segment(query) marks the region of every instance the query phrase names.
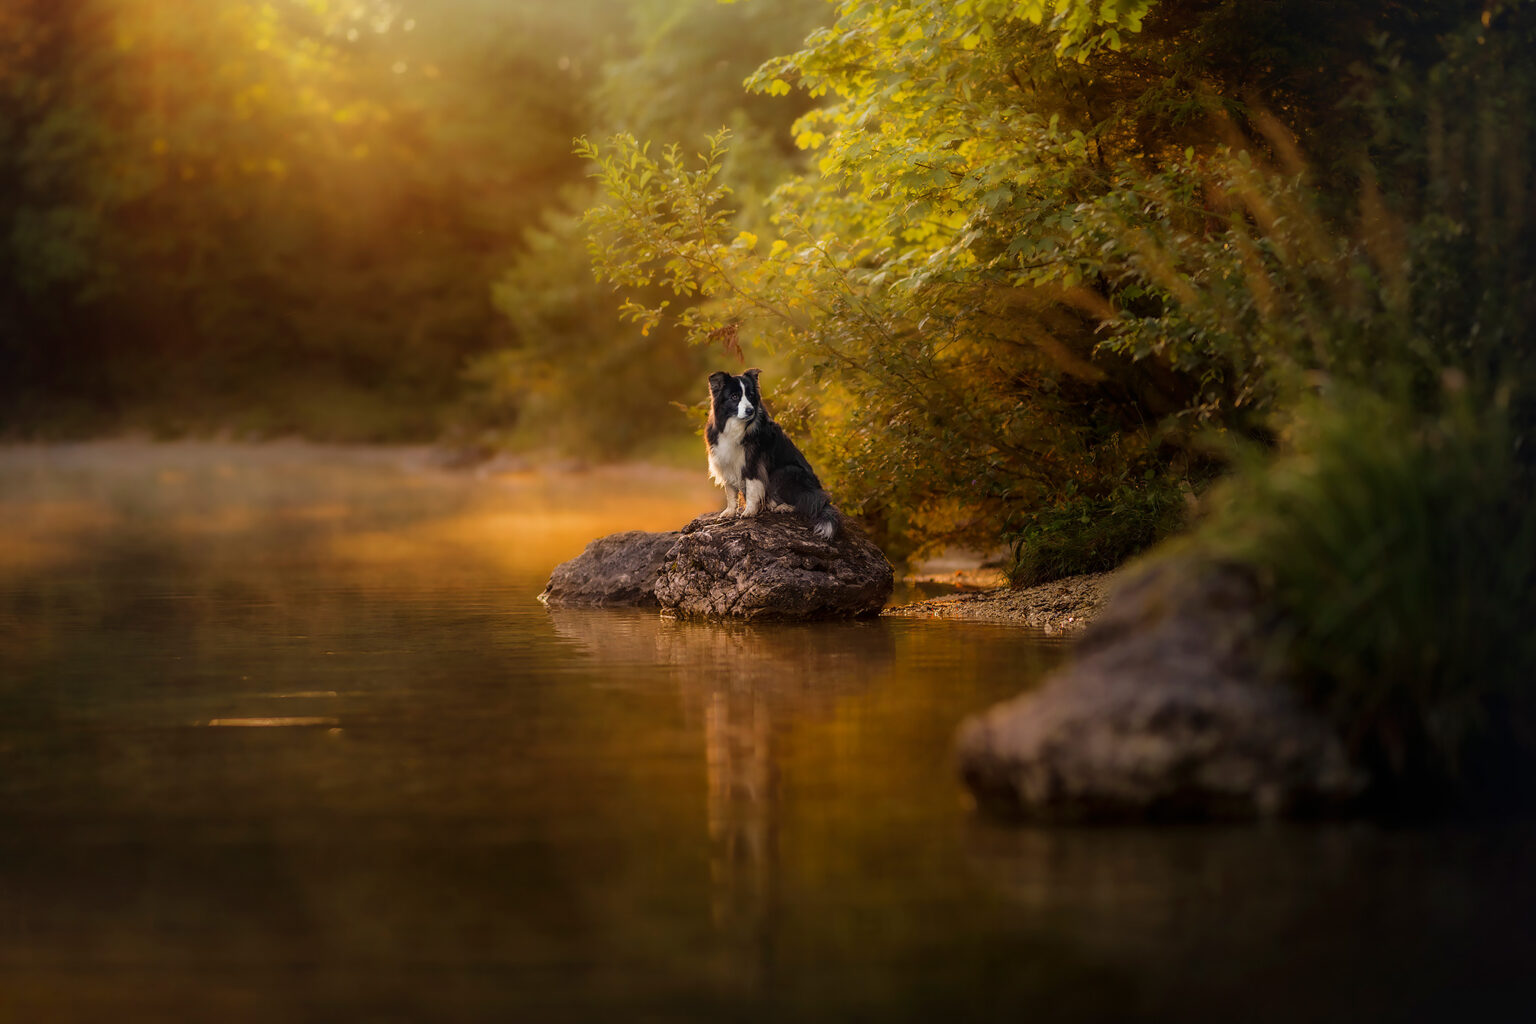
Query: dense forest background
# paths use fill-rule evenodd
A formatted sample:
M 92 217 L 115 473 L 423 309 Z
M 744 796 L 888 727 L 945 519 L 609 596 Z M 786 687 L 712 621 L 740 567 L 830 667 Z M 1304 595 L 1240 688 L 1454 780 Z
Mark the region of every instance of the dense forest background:
M 1525 2 L 1269 0 L 776 0 L 442 0 L 10 0 L 0 13 L 0 431 L 13 438 L 129 431 L 364 440 L 439 439 L 475 451 L 518 446 L 607 458 L 644 456 L 694 428 L 704 373 L 759 364 L 776 414 L 800 437 L 840 501 L 898 557 L 931 544 L 1012 545 L 1017 581 L 1112 565 L 1184 525 L 1208 484 L 1245 460 L 1284 451 L 1324 418 L 1305 409 L 1360 410 L 1379 400 L 1410 436 L 1466 405 L 1498 412 L 1524 467 L 1530 403 L 1534 15 Z
M 682 398 L 707 359 L 670 334 L 627 345 L 610 289 L 594 284 L 575 221 L 590 192 L 571 140 L 586 132 L 625 129 L 695 138 L 728 122 L 788 153 L 795 106 L 751 98 L 740 83 L 761 60 L 798 43 L 825 5 L 807 2 L 718 9 L 713 4 L 606 0 L 404 0 L 10 0 L 0 7 L 0 431 L 11 437 L 76 436 L 142 429 L 161 437 L 222 432 L 369 441 L 455 437 L 474 444 L 552 444 L 598 456 L 619 456 L 660 432 L 689 429 L 669 402 Z M 577 387 L 539 357 L 552 347 L 582 349 L 589 370 L 622 373 L 625 386 L 606 389 L 633 422 L 599 434 L 565 410 Z

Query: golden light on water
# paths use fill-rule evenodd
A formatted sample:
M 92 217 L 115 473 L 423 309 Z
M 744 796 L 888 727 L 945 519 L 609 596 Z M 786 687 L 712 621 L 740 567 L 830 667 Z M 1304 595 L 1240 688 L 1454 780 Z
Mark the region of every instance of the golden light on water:
M 1417 838 L 1365 830 L 1011 830 L 962 815 L 950 749 L 955 722 L 1037 680 L 1062 648 L 1001 626 L 897 620 L 795 624 L 675 621 L 647 609 L 546 609 L 533 598 L 551 566 L 597 536 L 632 527 L 672 529 L 717 503 L 697 470 L 650 467 L 493 474 L 441 470 L 419 449 L 113 444 L 0 448 L 0 552 L 0 707 L 0 790 L 15 826 L 6 852 L 10 900 L 0 920 L 0 1019 L 167 1021 L 194 1004 L 221 1020 L 282 1020 L 356 990 L 359 968 L 405 979 L 382 999 L 433 1011 L 440 987 L 500 1020 L 550 1020 L 548 991 L 565 998 L 569 964 L 596 965 L 581 1019 L 621 1019 L 660 982 L 664 1000 L 716 992 L 721 1007 L 784 988 L 783 1020 L 801 1020 L 855 978 L 843 1020 L 873 1006 L 908 1007 L 912 964 L 937 964 L 945 999 L 1014 977 L 1030 995 L 1033 975 L 995 968 L 1064 949 L 1049 975 L 1070 998 L 1109 973 L 1150 985 L 1228 956 L 1300 985 L 1335 961 L 1331 946 L 1290 968 L 1293 942 L 1352 881 L 1423 856 Z M 1394 912 L 1359 948 L 1454 915 L 1455 939 L 1506 915 L 1525 861 L 1499 856 L 1460 875 L 1444 857 L 1402 877 Z M 1441 899 L 1447 877 L 1479 900 L 1471 912 Z M 381 1002 L 347 1019 L 390 1016 Z
M 250 445 L 117 441 L 82 445 L 24 445 L 0 448 L 0 587 L 42 580 L 93 609 L 103 600 L 99 579 L 129 566 L 149 579 L 174 577 L 195 561 L 195 568 L 159 600 L 187 602 L 191 615 L 208 615 L 206 593 L 235 581 L 251 605 L 300 611 L 293 577 L 323 568 L 329 585 L 341 590 L 392 596 L 457 588 L 511 586 L 522 596 L 537 594 L 551 566 L 574 556 L 592 539 L 618 529 L 671 530 L 716 507 L 718 500 L 700 472 L 649 466 L 484 475 L 436 469 L 426 449 L 349 449 L 290 443 Z M 16 670 L 72 643 L 65 623 L 24 626 L 19 618 L 0 615 L 0 656 L 14 656 Z M 308 715 L 273 715 L 269 706 L 207 708 L 224 725 L 327 725 Z M 295 623 L 290 633 L 322 635 L 336 624 L 314 614 Z M 273 691 L 287 684 L 273 677 Z
M 0 503 L 0 573 L 13 574 L 58 570 L 91 554 L 93 545 L 110 535 L 158 536 L 173 548 L 180 537 L 218 540 L 230 558 L 241 558 L 240 540 L 258 531 L 279 530 L 291 535 L 292 557 L 324 560 L 353 585 L 386 587 L 427 579 L 443 562 L 522 572 L 566 560 L 618 522 L 636 530 L 672 530 L 716 506 L 717 497 L 699 472 L 650 466 L 621 466 L 551 473 L 521 472 L 484 477 L 432 469 L 422 451 L 405 449 L 343 454 L 320 446 L 281 444 L 243 447 L 209 443 L 166 445 L 115 442 L 89 446 L 20 446 L 0 451 L 0 480 L 27 481 L 33 500 Z M 98 475 L 89 488 L 75 486 L 76 463 L 92 463 Z
M 0 575 L 41 571 L 75 558 L 83 541 L 110 528 L 116 520 L 112 510 L 103 504 L 91 500 L 59 498 L 37 502 L 19 501 L 0 501 Z
M 259 728 L 276 727 L 314 727 L 318 726 L 331 727 L 340 725 L 339 719 L 327 717 L 241 717 L 212 719 L 205 724 L 210 727 Z

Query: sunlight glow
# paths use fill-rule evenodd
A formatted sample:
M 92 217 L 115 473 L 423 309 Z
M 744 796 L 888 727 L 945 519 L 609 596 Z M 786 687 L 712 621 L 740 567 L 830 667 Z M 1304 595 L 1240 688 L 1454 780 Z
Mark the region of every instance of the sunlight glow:
M 317 726 L 332 727 L 339 725 L 339 719 L 326 717 L 250 717 L 246 718 L 218 718 L 210 720 L 206 723 L 208 727 L 237 727 L 241 728 L 260 727 L 313 727 Z

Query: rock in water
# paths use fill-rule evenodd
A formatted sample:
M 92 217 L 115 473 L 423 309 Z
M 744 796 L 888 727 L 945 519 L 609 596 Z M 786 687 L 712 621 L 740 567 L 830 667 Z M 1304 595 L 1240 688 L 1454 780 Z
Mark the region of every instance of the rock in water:
M 819 538 L 805 521 L 793 513 L 766 512 L 753 517 L 722 520 L 713 515 L 699 517 L 682 530 L 657 579 L 656 592 L 664 614 L 682 618 L 807 619 L 847 618 L 877 614 L 893 590 L 894 570 L 876 545 L 844 519 L 831 542 Z
M 1130 575 L 1079 641 L 1074 660 L 1036 689 L 964 722 L 958 740 L 962 776 L 982 805 L 1036 819 L 1069 821 L 1251 818 L 1325 810 L 1345 804 L 1361 793 L 1366 780 L 1349 762 L 1340 741 L 1323 717 L 1305 706 L 1266 663 L 1262 641 L 1266 623 L 1257 586 L 1237 568 L 1168 561 Z
M 654 533 L 642 531 L 628 531 L 601 538 L 590 543 L 579 556 L 556 567 L 539 599 L 550 607 L 656 607 L 658 603 L 655 591 L 657 578 L 670 550 L 680 535 L 677 531 Z

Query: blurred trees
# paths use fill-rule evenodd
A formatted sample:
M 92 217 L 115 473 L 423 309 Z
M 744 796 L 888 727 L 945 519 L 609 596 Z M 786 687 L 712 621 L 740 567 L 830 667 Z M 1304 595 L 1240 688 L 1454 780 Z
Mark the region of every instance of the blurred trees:
M 521 235 L 562 184 L 580 176 L 568 144 L 580 126 L 580 77 L 591 73 L 604 38 L 591 32 L 616 6 L 606 0 L 576 0 L 551 19 L 543 5 L 525 4 L 508 16 L 492 4 L 411 5 L 380 0 L 223 0 L 170 5 L 152 0 L 17 0 L 0 13 L 0 384 L 8 426 L 71 431 L 133 425 L 173 431 L 224 426 L 347 437 L 432 436 L 439 428 L 467 357 L 493 348 L 506 331 L 490 302 L 490 284 L 521 244 Z
M 624 297 L 592 277 L 581 211 L 598 201 L 592 183 L 569 189 L 527 237 L 528 246 L 496 283 L 494 295 L 512 330 L 508 345 L 471 361 L 469 412 L 460 440 L 486 445 L 532 446 L 612 457 L 635 453 L 657 438 L 685 434 L 693 426 L 677 407 L 700 403 L 706 374 L 722 365 L 721 354 L 689 345 L 686 332 L 669 323 L 642 331 L 622 324 L 619 313 Z M 801 163 L 789 127 L 809 106 L 748 93 L 741 83 L 761 62 L 795 44 L 827 13 L 824 0 L 783 0 L 773 3 L 722 4 L 714 0 L 638 0 L 625 5 L 614 42 L 589 94 L 588 117 L 598 133 L 625 131 L 698 142 L 722 124 L 735 126 L 740 142 L 731 155 L 730 175 L 743 222 L 764 218 L 763 200 L 777 181 Z M 642 293 L 652 303 L 666 298 L 653 288 Z
M 70 434 L 141 426 L 168 433 L 224 428 L 358 439 L 451 435 L 464 444 L 538 444 L 616 455 L 687 422 L 670 403 L 692 396 L 708 357 L 665 330 L 644 340 L 619 326 L 616 297 L 592 280 L 574 215 L 591 200 L 570 140 L 598 126 L 697 136 L 723 122 L 743 130 L 740 180 L 767 188 L 797 156 L 786 128 L 804 108 L 747 94 L 741 80 L 764 59 L 796 44 L 826 7 L 818 0 L 773 4 L 499 0 L 214 0 L 193 5 L 147 0 L 16 0 L 0 14 L 0 429 Z M 598 430 L 582 406 L 583 376 L 608 373 L 617 425 Z

